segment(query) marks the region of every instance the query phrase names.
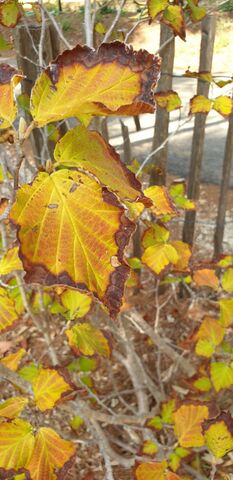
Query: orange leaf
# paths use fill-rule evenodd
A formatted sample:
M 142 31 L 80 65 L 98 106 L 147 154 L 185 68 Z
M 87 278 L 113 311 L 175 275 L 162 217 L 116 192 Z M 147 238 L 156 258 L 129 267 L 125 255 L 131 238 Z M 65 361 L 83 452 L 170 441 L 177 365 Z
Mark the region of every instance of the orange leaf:
M 16 69 L 6 64 L 0 64 L 0 99 L 1 97 L 0 106 L 0 129 L 5 129 L 11 126 L 16 117 L 17 111 L 16 103 L 14 97 L 14 88 L 21 80 L 23 78 L 22 75 L 19 75 Z M 1 2 L 0 4 L 0 19 L 1 17 Z
M 158 56 L 154 56 L 143 50 L 135 53 L 131 47 L 117 41 L 108 44 L 104 43 L 96 51 L 86 46 L 77 45 L 74 49 L 65 51 L 40 75 L 33 89 L 31 99 L 31 111 L 37 126 L 42 126 L 48 123 L 70 117 L 77 116 L 83 123 L 88 124 L 92 116 L 101 115 L 137 115 L 144 112 L 153 112 L 155 107 L 152 89 L 157 82 L 160 63 Z
M 202 95 L 195 95 L 190 101 L 190 113 L 194 114 L 197 113 L 206 113 L 208 114 L 212 107 L 212 100 L 211 100 L 206 97 Z
M 150 208 L 153 213 L 157 216 L 171 215 L 173 216 L 177 214 L 177 212 L 175 208 L 171 198 L 166 187 L 158 186 L 154 185 L 154 186 L 149 187 L 144 191 L 145 195 L 151 199 L 153 203 L 152 207 Z
M 0 287 L 0 331 L 1 333 L 13 327 L 13 326 L 16 322 L 18 319 L 18 315 L 15 309 L 15 306 L 13 300 L 8 296 L 7 291 L 3 288 Z
M 193 279 L 195 283 L 199 286 L 206 286 L 212 288 L 212 289 L 217 290 L 219 285 L 219 281 L 214 270 L 205 268 L 200 268 L 202 269 L 195 270 L 193 273 Z
M 37 407 L 43 412 L 52 409 L 56 404 L 60 400 L 65 397 L 67 393 L 72 391 L 73 388 L 67 375 L 63 376 L 64 371 L 47 368 L 45 369 L 41 369 L 38 374 L 32 382 L 33 391 Z
M 0 417 L 4 417 L 10 419 L 12 419 L 18 416 L 22 411 L 28 403 L 28 399 L 24 397 L 12 397 L 0 404 Z
M 26 281 L 44 283 L 48 285 L 56 284 L 72 286 L 87 291 L 93 292 L 105 305 L 113 317 L 117 314 L 121 305 L 124 284 L 130 268 L 123 262 L 123 252 L 134 229 L 134 225 L 124 215 L 124 210 L 119 205 L 114 195 L 108 191 L 104 191 L 96 181 L 82 173 L 66 170 L 61 170 L 49 175 L 45 173 L 40 173 L 31 185 L 25 185 L 17 191 L 16 201 L 11 211 L 10 217 L 18 226 L 18 235 L 20 243 L 20 253 L 26 273 Z
M 175 432 L 178 438 L 179 442 L 182 447 L 199 447 L 204 445 L 204 437 L 203 437 L 201 425 L 204 420 L 208 418 L 208 409 L 206 406 L 198 405 L 183 405 L 174 413 L 175 427 Z
M 160 463 L 143 463 L 139 465 L 136 469 L 136 479 L 139 480 L 166 480 L 166 473 L 167 463 L 168 462 L 164 461 Z
M 145 198 L 141 190 L 141 185 L 133 173 L 129 171 L 121 161 L 120 157 L 111 145 L 110 146 L 98 132 L 87 130 L 84 126 L 80 125 L 66 133 L 57 144 L 54 153 L 55 160 L 60 164 L 65 166 L 82 168 L 95 175 L 102 184 L 115 193 L 123 200 L 133 201 L 131 202 L 139 201 L 145 203 L 145 205 L 150 206 L 151 202 Z
M 1 359 L 0 362 L 1 363 L 11 370 L 13 371 L 17 371 L 19 365 L 21 360 L 26 353 L 25 349 L 21 348 L 14 353 L 6 356 Z

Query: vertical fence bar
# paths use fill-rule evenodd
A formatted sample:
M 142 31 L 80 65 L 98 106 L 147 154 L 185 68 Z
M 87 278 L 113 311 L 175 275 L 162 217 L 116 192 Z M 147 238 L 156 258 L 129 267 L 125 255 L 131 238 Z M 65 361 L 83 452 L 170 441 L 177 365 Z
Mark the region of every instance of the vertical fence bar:
M 161 76 L 158 84 L 157 91 L 160 92 L 171 90 L 172 86 L 172 78 L 174 62 L 175 48 L 175 40 L 173 38 L 167 46 L 162 49 L 160 54 L 162 59 L 161 72 Z M 160 185 L 165 184 L 166 180 L 166 175 L 168 152 L 168 143 L 167 145 L 151 158 L 152 170 L 150 180 L 151 185 L 157 184 Z M 152 151 L 161 145 L 167 137 L 169 132 L 169 113 L 164 109 L 157 106 L 156 118 L 153 138 Z M 160 24 L 160 47 L 170 38 L 172 33 L 170 28 L 164 24 Z
M 230 183 L 230 178 L 232 165 L 233 153 L 233 115 L 231 115 L 229 121 L 228 129 L 225 147 L 224 160 L 223 164 L 222 179 L 218 207 L 218 212 L 217 216 L 215 233 L 214 238 L 214 256 L 217 257 L 222 251 L 223 240 L 224 236 L 225 218 L 227 206 L 227 195 Z
M 199 198 L 200 186 L 201 170 L 203 155 L 205 135 L 206 115 L 205 113 L 199 113 L 195 115 L 195 122 L 192 143 L 191 161 L 188 180 L 188 197 L 196 200 Z M 216 17 L 209 15 L 202 22 L 202 34 L 200 52 L 200 56 L 199 71 L 211 71 L 213 55 L 215 35 L 216 31 Z M 183 233 L 183 240 L 191 244 L 193 243 L 195 227 L 196 211 L 186 211 Z M 210 86 L 209 83 L 199 79 L 197 89 L 197 95 L 201 95 L 208 96 Z

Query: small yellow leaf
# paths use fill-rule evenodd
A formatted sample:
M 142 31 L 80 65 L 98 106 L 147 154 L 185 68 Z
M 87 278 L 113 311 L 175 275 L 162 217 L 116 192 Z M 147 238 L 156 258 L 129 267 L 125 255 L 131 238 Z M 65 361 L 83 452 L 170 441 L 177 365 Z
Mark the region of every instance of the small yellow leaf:
M 161 415 L 162 421 L 167 424 L 173 424 L 174 422 L 174 413 L 176 406 L 176 401 L 174 400 L 169 400 L 171 401 L 162 404 L 162 408 Z
M 175 35 L 179 35 L 181 39 L 185 40 L 186 36 L 185 27 L 184 16 L 182 7 L 178 5 L 169 5 L 166 9 L 163 14 L 163 17 L 161 21 L 169 26 L 173 29 Z
M 75 353 L 79 354 L 80 352 L 84 355 L 91 356 L 97 354 L 101 356 L 109 358 L 110 354 L 110 348 L 107 340 L 101 331 L 88 323 L 79 323 L 70 329 L 65 332 L 68 338 L 71 347 Z
M 150 207 L 150 209 L 156 216 L 160 216 L 169 215 L 173 216 L 177 214 L 177 212 L 175 208 L 171 198 L 166 187 L 158 186 L 154 185 L 144 190 L 145 195 L 151 199 L 153 203 L 152 207 Z
M 100 34 L 104 34 L 106 33 L 106 29 L 105 25 L 101 22 L 97 22 L 95 26 L 95 31 Z
M 218 96 L 214 101 L 213 108 L 224 117 L 226 118 L 230 116 L 233 110 L 233 101 L 231 97 L 223 96 Z
M 143 455 L 147 455 L 152 456 L 156 454 L 158 450 L 158 446 L 157 445 L 154 441 L 150 440 L 145 440 L 142 447 L 142 453 Z
M 30 458 L 32 454 L 33 449 L 35 440 L 33 434 L 33 427 L 27 422 L 21 419 L 16 419 L 12 421 L 0 423 L 0 469 L 9 470 L 14 469 L 17 471 L 25 467 L 25 465 Z
M 21 348 L 14 353 L 12 354 L 10 354 L 1 359 L 0 362 L 1 363 L 11 370 L 13 371 L 17 371 L 19 365 L 21 361 L 21 360 L 26 353 L 25 349 Z
M 166 109 L 167 113 L 175 110 L 181 108 L 182 105 L 181 100 L 179 96 L 176 91 L 168 90 L 170 91 L 162 92 L 157 92 L 155 93 L 155 97 L 156 101 L 159 106 L 160 107 Z
M 224 327 L 228 327 L 232 323 L 233 319 L 233 299 L 221 299 L 223 300 L 219 300 L 220 312 L 220 322 Z
M 25 407 L 28 403 L 28 399 L 24 397 L 12 397 L 7 400 L 1 403 L 0 404 L 0 417 L 4 417 L 10 419 L 12 419 L 20 415 L 20 414 Z
M 162 12 L 166 9 L 169 4 L 169 0 L 148 0 L 148 10 L 149 16 L 153 19 Z
M 193 382 L 194 387 L 203 392 L 209 392 L 207 391 L 211 390 L 212 386 L 209 378 L 205 376 L 201 376 L 203 377 L 199 377 L 196 381 L 195 379 L 194 384 Z
M 14 301 L 10 298 L 9 297 L 6 289 L 0 287 L 0 331 L 1 333 L 13 327 L 18 319 L 18 315 L 16 311 Z
M 14 271 L 21 270 L 23 269 L 21 261 L 19 258 L 18 253 L 18 247 L 14 247 L 10 249 L 9 249 L 0 261 L 0 275 L 6 275 L 13 272 Z
M 233 384 L 233 367 L 226 364 L 222 362 L 213 362 L 212 364 L 211 362 L 210 370 L 211 380 L 213 384 L 215 389 L 217 392 L 225 388 L 230 388 Z
M 195 210 L 196 208 L 195 202 L 194 202 L 186 197 L 186 186 L 185 182 L 181 180 L 173 181 L 169 188 L 169 192 L 174 202 L 177 207 L 186 210 Z
M 179 272 L 185 272 L 189 269 L 189 265 L 192 254 L 191 248 L 190 245 L 184 242 L 177 240 L 176 241 L 172 241 L 171 244 L 175 249 L 179 257 L 179 258 L 174 267 L 173 268 L 174 271 Z
M 5 0 L 0 3 L 0 24 L 4 26 L 4 27 L 13 28 L 18 22 L 21 16 L 20 8 L 17 0 Z
M 225 456 L 229 452 L 233 450 L 233 435 L 232 437 L 233 429 L 233 423 L 232 418 L 229 413 L 222 413 L 216 418 L 212 420 L 207 420 L 204 424 L 204 434 L 205 442 L 207 446 L 211 452 L 216 458 L 220 458 Z
M 70 320 L 83 317 L 87 314 L 90 309 L 92 303 L 92 299 L 89 295 L 83 294 L 73 289 L 66 289 L 61 295 L 61 301 L 62 305 L 66 308 L 66 310 L 65 314 L 67 319 Z
M 169 231 L 163 225 L 155 224 L 151 224 L 151 227 L 147 230 L 145 232 L 143 237 L 142 244 L 145 250 L 142 256 L 142 262 L 144 263 L 157 275 L 161 274 L 169 265 L 178 263 L 179 256 L 175 248 L 171 244 L 167 243 L 169 236 Z
M 229 292 L 233 292 L 233 268 L 229 268 L 229 269 L 225 271 L 222 277 L 222 286 L 225 291 Z
M 36 404 L 39 409 L 43 412 L 52 409 L 58 401 L 65 397 L 67 393 L 73 391 L 73 386 L 69 383 L 70 381 L 67 374 L 64 375 L 65 371 L 52 369 L 48 368 L 44 369 L 42 367 L 38 374 L 32 381 L 32 386 Z
M 203 405 L 183 405 L 176 411 L 174 415 L 175 425 L 175 432 L 178 438 L 179 443 L 183 447 L 199 447 L 204 445 L 204 439 L 201 426 L 204 420 L 208 418 L 209 413 L 207 407 Z
M 211 100 L 206 97 L 202 95 L 195 95 L 190 101 L 190 113 L 194 114 L 197 113 L 206 113 L 208 114 L 212 107 L 212 100 Z

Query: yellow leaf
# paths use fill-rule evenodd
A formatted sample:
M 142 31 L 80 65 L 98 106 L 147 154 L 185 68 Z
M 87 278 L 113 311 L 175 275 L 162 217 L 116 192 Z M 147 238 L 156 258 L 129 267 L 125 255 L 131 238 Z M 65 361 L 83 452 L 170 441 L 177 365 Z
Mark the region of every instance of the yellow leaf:
M 139 202 L 133 203 L 125 201 L 126 202 L 124 202 L 129 212 L 130 218 L 133 220 L 135 220 L 139 218 L 143 211 L 144 211 L 145 207 L 142 203 Z
M 223 300 L 219 300 L 220 312 L 220 322 L 224 327 L 228 327 L 232 323 L 233 319 L 233 299 L 221 299 Z
M 25 469 L 29 470 L 31 476 L 31 480 L 54 480 L 58 478 L 60 469 L 62 469 L 62 478 L 65 478 L 67 470 L 70 468 L 73 462 L 76 448 L 72 442 L 62 439 L 55 431 L 50 428 L 40 428 L 36 436 L 35 441 L 34 449 L 32 454 L 25 465 Z
M 15 309 L 15 306 L 13 300 L 8 296 L 7 291 L 3 288 L 0 287 L 0 330 L 1 334 L 2 332 L 12 328 L 15 324 L 18 319 L 18 315 Z
M 185 182 L 181 180 L 173 181 L 169 188 L 169 193 L 171 196 L 175 204 L 178 208 L 181 208 L 187 210 L 195 210 L 196 208 L 195 202 L 191 200 L 186 198 L 186 187 Z
M 176 91 L 168 90 L 170 91 L 162 92 L 157 92 L 155 93 L 155 97 L 156 101 L 159 106 L 160 107 L 166 109 L 167 113 L 175 110 L 181 108 L 182 105 L 181 100 L 179 96 Z
M 169 0 L 148 0 L 147 5 L 148 3 L 148 11 L 149 15 L 152 19 L 165 10 L 169 4 Z
M 225 333 L 225 328 L 214 318 L 206 316 L 203 320 L 201 325 L 196 335 L 196 339 L 198 340 L 196 347 L 196 352 L 198 355 L 202 355 L 206 357 L 211 357 L 211 356 L 215 349 L 215 347 L 221 343 L 224 337 Z
M 222 286 L 225 291 L 229 292 L 233 292 L 233 268 L 229 268 L 229 269 L 225 271 L 222 277 Z
M 196 381 L 195 379 L 194 384 L 193 382 L 194 387 L 203 392 L 207 392 L 211 390 L 212 386 L 210 381 L 208 377 L 204 376 L 201 376 L 203 377 L 199 377 Z
M 199 286 L 206 286 L 211 288 L 215 290 L 217 290 L 219 286 L 219 280 L 214 270 L 206 268 L 201 268 L 199 269 L 194 271 L 193 274 L 193 281 Z
M 34 447 L 34 442 L 33 429 L 31 425 L 27 422 L 21 419 L 16 419 L 12 421 L 0 423 L 0 468 L 4 469 L 5 471 L 14 469 L 17 471 L 25 467 L 25 465 L 30 458 Z
M 14 88 L 21 80 L 23 78 L 22 75 L 19 75 L 16 69 L 6 64 L 1 64 L 0 67 L 0 125 L 0 129 L 5 129 L 11 126 L 17 114 L 17 109 L 15 100 L 14 95 Z M 1 3 L 0 5 L 0 19 L 1 17 Z
M 176 406 L 176 402 L 175 400 L 171 400 L 171 401 L 164 403 L 162 405 L 161 417 L 163 422 L 167 424 L 173 424 L 174 422 L 174 411 Z
M 20 243 L 20 253 L 28 282 L 36 282 L 50 285 L 54 284 L 67 285 L 86 291 L 93 292 L 104 304 L 113 318 L 121 307 L 124 283 L 130 270 L 123 260 L 124 249 L 127 244 L 134 229 L 134 224 L 125 217 L 123 208 L 119 206 L 115 196 L 102 188 L 96 181 L 82 173 L 66 170 L 60 170 L 50 175 L 40 172 L 31 185 L 25 185 L 17 191 L 16 201 L 11 211 L 10 217 L 18 227 L 18 236 Z
M 137 480 L 166 480 L 166 473 L 167 463 L 168 462 L 164 461 L 160 463 L 142 463 L 136 468 L 136 472 L 135 472 Z
M 144 455 L 148 455 L 152 456 L 156 454 L 158 451 L 158 447 L 156 443 L 154 441 L 150 440 L 145 440 L 142 447 L 142 454 Z
M 9 249 L 0 261 L 0 275 L 6 275 L 14 271 L 21 270 L 22 270 L 22 264 L 19 258 L 18 253 L 18 247 L 14 247 L 10 249 Z
M 58 401 L 65 397 L 67 393 L 72 391 L 73 387 L 70 383 L 68 375 L 65 371 L 52 369 L 48 368 L 44 369 L 42 367 L 37 376 L 32 380 L 32 384 L 35 401 L 38 408 L 43 412 L 52 409 Z
M 212 364 L 211 362 L 210 370 L 211 380 L 215 389 L 217 392 L 225 388 L 230 388 L 233 384 L 233 367 L 229 366 L 222 362 L 213 362 Z
M 79 323 L 70 329 L 65 332 L 68 338 L 70 346 L 71 346 L 75 353 L 80 354 L 80 352 L 84 355 L 91 356 L 97 354 L 108 358 L 110 355 L 110 348 L 107 340 L 101 331 L 88 323 Z
M 13 371 L 17 371 L 19 365 L 21 361 L 21 360 L 26 353 L 25 349 L 21 348 L 14 353 L 12 354 L 10 354 L 1 359 L 0 362 L 11 370 Z
M 12 397 L 7 400 L 1 403 L 0 404 L 0 417 L 4 417 L 10 419 L 12 419 L 20 415 L 20 414 L 25 407 L 28 403 L 28 399 L 24 397 Z
M 205 358 L 210 358 L 213 354 L 215 350 L 215 345 L 210 341 L 206 339 L 199 339 L 197 343 L 195 349 L 195 351 L 197 355 L 207 357 Z
M 194 114 L 197 113 L 206 113 L 208 114 L 212 107 L 212 100 L 211 100 L 206 97 L 202 95 L 195 95 L 190 101 L 190 113 Z
M 233 423 L 232 418 L 229 413 L 222 413 L 216 418 L 212 420 L 207 420 L 204 425 L 204 434 L 205 442 L 207 446 L 211 452 L 216 458 L 220 458 L 224 456 L 233 449 L 233 438 L 232 434 L 233 430 Z
M 145 195 L 151 199 L 153 203 L 152 207 L 149 209 L 157 216 L 171 215 L 173 216 L 177 214 L 177 212 L 175 208 L 171 198 L 166 187 L 158 186 L 154 185 L 154 186 L 149 187 L 144 191 Z
M 233 102 L 231 97 L 223 96 L 218 96 L 214 101 L 213 108 L 224 117 L 226 118 L 230 116 L 233 111 Z
M 100 34 L 105 34 L 106 32 L 106 28 L 104 24 L 100 22 L 97 22 L 95 26 L 95 31 Z
M 5 0 L 0 3 L 0 24 L 6 27 L 10 28 L 15 27 L 15 26 L 18 22 L 21 16 L 20 8 L 17 0 Z
M 207 407 L 203 405 L 183 405 L 176 411 L 174 415 L 175 425 L 175 432 L 178 438 L 179 443 L 183 447 L 199 447 L 204 445 L 204 439 L 201 426 L 203 421 L 208 418 L 209 413 Z
M 202 7 L 199 7 L 197 4 L 198 2 L 194 0 L 187 0 L 188 4 L 188 8 L 191 20 L 194 22 L 198 22 L 202 20 L 206 15 L 207 11 L 206 12 L 206 8 Z
M 144 234 L 142 242 L 143 246 L 145 250 L 142 256 L 142 262 L 145 264 L 157 275 L 161 274 L 170 264 L 176 264 L 179 258 L 179 256 L 177 252 L 173 246 L 167 242 L 169 236 L 169 232 L 164 226 L 157 224 L 153 224 Z
M 184 18 L 183 10 L 181 6 L 175 5 L 169 5 L 166 9 L 163 14 L 163 17 L 161 21 L 169 26 L 173 29 L 175 35 L 179 35 L 181 39 L 185 40 L 186 36 Z
M 159 58 L 143 50 L 135 53 L 131 47 L 117 41 L 108 44 L 104 43 L 96 50 L 78 45 L 73 50 L 68 50 L 59 55 L 39 77 L 33 89 L 31 99 L 31 113 L 38 126 L 42 126 L 48 123 L 70 117 L 78 117 L 83 123 L 88 124 L 92 116 L 101 115 L 136 115 L 147 112 L 153 112 L 155 107 L 152 90 L 157 82 L 160 62 Z
M 174 267 L 174 270 L 180 272 L 185 272 L 189 269 L 189 265 L 192 254 L 191 247 L 187 243 L 177 240 L 176 241 L 172 241 L 171 244 L 175 249 L 179 257 L 179 258 Z
M 70 289 L 66 289 L 61 295 L 61 302 L 63 306 L 67 309 L 65 313 L 67 318 L 70 320 L 72 319 L 84 317 L 88 312 L 90 309 L 92 303 L 92 299 L 89 295 L 83 294 L 79 292 L 76 290 Z
M 133 173 L 129 171 L 121 161 L 120 157 L 111 145 L 110 146 L 98 132 L 87 130 L 84 126 L 80 125 L 65 134 L 57 144 L 54 153 L 55 160 L 60 164 L 65 166 L 81 168 L 95 175 L 102 184 L 115 193 L 123 200 L 133 201 L 131 202 L 140 201 L 149 207 L 152 203 L 145 198 L 141 190 L 141 185 Z

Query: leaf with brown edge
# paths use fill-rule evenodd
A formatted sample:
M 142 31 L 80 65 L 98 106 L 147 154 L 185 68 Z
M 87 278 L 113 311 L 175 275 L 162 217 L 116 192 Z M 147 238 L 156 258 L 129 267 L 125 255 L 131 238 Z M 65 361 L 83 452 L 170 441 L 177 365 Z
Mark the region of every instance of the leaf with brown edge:
M 193 447 L 199 447 L 204 445 L 204 439 L 201 426 L 204 420 L 208 418 L 209 414 L 207 406 L 203 405 L 183 405 L 174 413 L 175 427 L 175 432 L 178 438 L 178 440 L 181 446 L 186 448 Z
M 147 3 L 148 9 L 148 13 L 151 19 L 153 19 L 156 17 L 167 8 L 169 4 L 169 0 L 148 0 Z
M 221 325 L 219 321 L 209 316 L 205 316 L 199 329 L 194 338 L 198 340 L 195 349 L 196 353 L 205 357 L 210 358 L 218 345 L 221 344 L 225 334 L 225 328 Z
M 231 415 L 228 413 L 223 412 L 220 415 L 213 419 L 208 420 L 204 422 L 203 427 L 205 442 L 207 446 L 213 455 L 217 458 L 221 458 L 225 456 L 229 452 L 233 450 L 233 421 Z
M 167 462 L 165 461 L 161 461 L 163 462 L 149 463 L 142 463 L 138 465 L 135 471 L 136 479 L 139 480 L 165 480 L 167 479 L 166 472 L 167 466 Z
M 13 301 L 8 295 L 7 290 L 1 287 L 0 288 L 0 331 L 1 333 L 6 331 L 12 328 L 14 324 L 18 321 L 18 315 L 15 309 L 15 306 Z
M 212 107 L 213 102 L 209 99 L 203 95 L 195 95 L 190 101 L 190 112 L 191 114 L 200 113 L 204 113 L 208 114 Z
M 109 358 L 111 351 L 107 340 L 102 332 L 88 323 L 79 323 L 70 329 L 65 332 L 69 340 L 69 344 L 74 352 L 78 355 L 82 354 L 88 356 L 92 356 L 96 354 L 104 357 Z
M 44 427 L 39 429 L 35 438 L 34 448 L 31 456 L 25 466 L 26 470 L 30 471 L 31 480 L 55 480 L 59 478 L 64 479 L 67 472 L 71 467 L 75 458 L 76 448 L 72 442 L 62 439 L 53 429 Z
M 37 125 L 42 126 L 48 123 L 71 117 L 77 117 L 87 125 L 92 117 L 97 115 L 138 115 L 139 113 L 154 112 L 155 106 L 152 89 L 156 84 L 159 75 L 160 61 L 159 57 L 150 54 L 144 50 L 134 51 L 132 47 L 118 41 L 110 43 L 103 43 L 97 51 L 85 46 L 77 45 L 74 49 L 65 51 L 57 57 L 39 77 L 32 91 L 31 100 L 31 113 Z
M 16 117 L 17 113 L 17 109 L 15 100 L 14 95 L 14 89 L 18 83 L 22 80 L 23 76 L 19 74 L 17 70 L 9 65 L 5 64 L 1 64 L 0 67 L 0 129 L 5 129 L 11 126 Z
M 0 423 L 0 473 L 7 473 L 12 476 L 12 475 L 25 467 L 31 456 L 33 451 L 35 441 L 33 433 L 33 428 L 31 424 L 21 419 L 14 419 L 13 421 Z
M 155 94 L 155 98 L 158 105 L 162 108 L 166 109 L 167 112 L 171 112 L 177 109 L 181 108 L 182 105 L 181 100 L 179 96 L 176 91 L 170 90 L 169 91 L 163 92 L 156 92 Z
M 142 256 L 142 262 L 150 268 L 157 276 L 164 272 L 167 267 L 178 262 L 179 256 L 176 250 L 172 245 L 168 243 L 169 236 L 169 232 L 165 226 L 157 224 L 151 224 L 152 226 L 143 234 L 142 244 L 145 250 Z
M 18 397 L 12 397 L 1 403 L 0 404 L 0 417 L 9 418 L 7 419 L 12 419 L 20 415 L 20 414 L 28 403 L 28 399 L 24 397 Z
M 174 264 L 173 270 L 177 272 L 186 272 L 189 270 L 189 266 L 192 254 L 191 248 L 190 245 L 182 241 L 178 240 L 174 241 L 171 241 L 171 244 L 175 249 L 179 257 L 178 261 Z
M 233 110 L 233 101 L 231 97 L 225 96 L 219 96 L 214 100 L 213 109 L 217 111 L 219 113 L 225 118 L 227 118 L 232 114 Z
M 19 5 L 17 0 L 1 0 L 0 5 L 0 24 L 4 26 L 4 27 L 13 28 L 18 22 L 21 16 L 21 13 Z
M 60 402 L 67 394 L 74 390 L 72 385 L 71 385 L 69 377 L 65 370 L 58 369 L 52 368 L 41 368 L 38 374 L 32 382 L 32 386 L 35 400 L 36 404 L 40 411 L 44 412 L 53 408 L 59 400 Z
M 60 170 L 50 175 L 46 173 L 39 173 L 32 185 L 24 185 L 17 193 L 15 203 L 10 214 L 10 218 L 18 227 L 18 236 L 20 244 L 20 254 L 26 274 L 26 281 L 52 285 L 57 284 L 75 287 L 83 291 L 90 291 L 103 302 L 112 317 L 116 316 L 121 306 L 124 284 L 129 272 L 129 267 L 124 263 L 123 256 L 124 250 L 134 230 L 134 224 L 125 217 L 123 208 L 119 204 L 115 196 L 101 187 L 96 181 L 82 173 L 66 170 Z
M 65 134 L 57 144 L 55 148 L 54 155 L 55 160 L 61 165 L 68 167 L 74 167 L 81 168 L 95 175 L 102 185 L 106 187 L 118 195 L 121 200 L 127 200 L 133 202 L 139 201 L 148 206 L 152 205 L 150 201 L 146 199 L 142 192 L 140 183 L 132 172 L 129 171 L 121 161 L 120 157 L 111 145 L 110 146 L 97 131 L 93 131 L 87 130 L 84 126 L 79 125 Z
M 26 350 L 22 348 L 20 349 L 18 349 L 15 353 L 7 355 L 0 360 L 0 364 L 1 363 L 11 370 L 13 371 L 17 371 L 19 365 L 22 359 L 26 353 Z
M 169 215 L 174 216 L 178 213 L 177 212 L 170 196 L 166 187 L 153 185 L 149 187 L 144 190 L 145 195 L 150 198 L 153 203 L 152 207 L 150 209 L 156 216 L 160 216 Z
M 219 286 L 219 280 L 214 270 L 213 269 L 205 268 L 201 268 L 193 271 L 193 281 L 199 286 L 206 286 L 215 290 L 217 290 Z
M 185 25 L 183 10 L 181 6 L 177 5 L 169 5 L 164 12 L 161 21 L 173 29 L 174 34 L 180 36 L 181 40 L 185 40 L 186 36 Z
M 10 249 L 9 249 L 1 259 L 0 262 L 0 275 L 6 275 L 15 271 L 21 270 L 23 269 L 22 264 L 19 258 L 18 253 L 18 247 L 14 247 Z

